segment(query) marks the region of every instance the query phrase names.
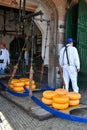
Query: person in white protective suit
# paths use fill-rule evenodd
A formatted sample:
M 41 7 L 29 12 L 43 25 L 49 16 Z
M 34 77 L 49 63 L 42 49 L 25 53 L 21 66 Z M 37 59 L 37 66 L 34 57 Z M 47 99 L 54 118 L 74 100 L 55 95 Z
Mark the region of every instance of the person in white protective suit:
M 69 82 L 71 79 L 72 87 L 73 91 L 75 92 L 79 92 L 79 88 L 77 84 L 77 79 L 78 73 L 80 70 L 80 60 L 77 49 L 73 46 L 73 40 L 72 38 L 68 38 L 67 41 L 66 47 L 65 45 L 60 51 L 59 58 L 59 64 L 61 69 L 63 73 L 64 83 L 65 81 L 65 86 L 66 90 L 70 91 L 69 90 Z
M 30 57 L 30 54 L 29 53 L 31 49 L 31 42 L 29 36 L 26 36 L 25 41 L 26 48 L 24 48 L 24 52 L 25 50 L 24 54 L 25 64 L 28 65 L 29 63 L 30 58 L 29 60 Z
M 6 45 L 3 41 L 1 44 L 0 55 L 0 70 L 3 70 L 3 74 L 6 67 L 8 63 L 9 65 L 10 63 L 10 59 L 8 50 L 6 49 Z
M 28 65 L 29 59 L 29 53 L 26 47 L 25 50 L 24 56 L 25 62 L 25 64 Z

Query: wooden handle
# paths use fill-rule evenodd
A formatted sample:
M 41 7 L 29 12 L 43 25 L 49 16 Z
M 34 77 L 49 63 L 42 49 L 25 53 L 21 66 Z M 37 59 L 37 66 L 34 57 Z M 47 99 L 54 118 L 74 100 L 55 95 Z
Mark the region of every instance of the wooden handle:
M 41 70 L 40 81 L 42 81 L 44 69 L 44 64 L 42 64 Z
M 14 69 L 8 82 L 8 86 L 9 85 L 11 81 L 14 77 L 18 68 L 18 62 L 14 67 Z
M 29 92 L 30 90 L 30 97 L 32 97 L 32 86 L 33 74 L 33 69 L 31 65 L 30 72 L 30 77 L 29 75 L 30 82 L 29 83 L 30 87 Z
M 65 84 L 63 76 L 63 72 L 61 67 L 59 67 L 60 77 L 62 81 L 62 83 L 64 87 L 65 90 L 65 87 L 66 89 Z

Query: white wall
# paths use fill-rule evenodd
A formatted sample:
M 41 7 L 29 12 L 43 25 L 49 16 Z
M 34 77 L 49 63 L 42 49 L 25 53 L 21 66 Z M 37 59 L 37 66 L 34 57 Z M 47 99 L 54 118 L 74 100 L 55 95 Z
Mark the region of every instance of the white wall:
M 46 34 L 47 22 L 46 21 L 40 22 L 41 21 L 37 21 L 35 22 L 38 27 L 40 30 L 42 34 L 42 57 L 44 57 L 44 50 L 46 52 L 45 55 L 44 64 L 47 65 L 49 64 L 49 37 L 50 39 L 49 35 L 50 31 L 50 27 L 48 28 L 48 32 L 47 43 L 44 42 L 46 41 Z M 41 4 L 40 4 L 37 9 L 36 11 L 40 11 L 41 10 L 44 14 L 43 15 L 43 19 L 48 20 L 50 20 L 50 15 L 48 11 L 47 12 L 46 8 L 42 7 Z M 45 48 L 45 44 L 46 44 L 46 51 Z M 40 18 L 40 16 L 36 17 L 39 18 Z

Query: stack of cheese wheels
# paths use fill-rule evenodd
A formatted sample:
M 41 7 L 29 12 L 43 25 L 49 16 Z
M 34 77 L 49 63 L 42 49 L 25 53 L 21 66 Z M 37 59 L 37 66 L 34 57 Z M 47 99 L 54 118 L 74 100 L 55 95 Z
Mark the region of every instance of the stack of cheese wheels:
M 12 85 L 14 85 L 13 90 L 17 92 L 24 92 L 24 83 L 19 81 L 17 82 L 16 82 Z
M 25 83 L 25 87 L 28 89 L 30 89 L 30 81 L 28 80 L 23 83 Z M 35 90 L 36 88 L 36 84 L 34 80 L 32 80 L 32 90 Z
M 56 109 L 63 110 L 68 108 L 69 104 L 69 97 L 67 95 L 68 91 L 65 89 L 59 88 L 54 91 L 58 94 L 57 95 L 53 97 L 52 107 Z
M 9 86 L 12 90 L 14 87 L 14 83 L 18 82 L 20 80 L 13 78 L 15 79 L 12 79 L 9 85 Z
M 68 108 L 69 106 L 69 98 L 65 95 L 57 95 L 53 97 L 52 107 L 56 109 L 63 110 Z
M 81 94 L 76 92 L 68 92 L 67 96 L 69 97 L 69 105 L 71 106 L 75 106 L 79 105 L 81 96 Z
M 70 106 L 74 106 L 79 105 L 80 100 L 81 96 L 81 94 L 79 93 L 73 92 L 69 92 L 65 89 L 59 88 L 58 89 L 54 90 L 56 91 L 48 90 L 44 92 L 43 91 L 43 95 L 42 99 L 41 99 L 44 104 L 49 105 L 50 105 L 54 108 L 60 110 L 64 110 L 68 108 Z
M 53 97 L 58 94 L 56 92 L 51 90 L 48 90 L 43 92 L 43 96 L 41 100 L 42 100 L 43 103 L 47 105 L 51 105 L 53 100 Z
M 23 78 L 16 79 L 12 79 L 9 86 L 11 89 L 17 92 L 24 92 L 24 85 L 27 89 L 31 88 L 29 86 L 29 78 L 27 78 L 23 77 Z M 36 84 L 34 80 L 32 80 L 32 89 L 33 91 L 36 87 Z

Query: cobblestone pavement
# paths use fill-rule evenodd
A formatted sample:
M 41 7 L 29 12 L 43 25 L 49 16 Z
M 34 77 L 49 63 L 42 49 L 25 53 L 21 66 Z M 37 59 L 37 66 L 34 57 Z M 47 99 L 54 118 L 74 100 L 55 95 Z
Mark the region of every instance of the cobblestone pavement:
M 13 130 L 13 129 L 5 117 L 2 113 L 1 111 L 0 114 L 0 130 Z
M 4 99 L 1 95 L 0 98 L 0 113 L 4 116 L 4 120 L 2 120 L 1 114 L 0 117 L 1 118 L 0 125 L 0 130 L 87 130 L 87 123 L 81 123 L 64 120 L 56 117 L 54 117 L 41 121 L 39 121 L 39 120 L 32 117 L 22 109 L 13 103 L 9 101 L 5 98 Z M 29 102 L 26 103 L 27 99 L 28 100 L 30 99 L 26 98 L 23 100 L 26 100 L 25 103 L 23 102 L 22 99 L 13 97 L 17 101 L 22 101 L 22 106 L 24 104 L 28 104 Z M 12 98 L 12 97 L 13 96 L 9 97 Z M 86 114 L 87 116 L 87 111 Z M 4 122 L 5 120 L 5 124 Z

